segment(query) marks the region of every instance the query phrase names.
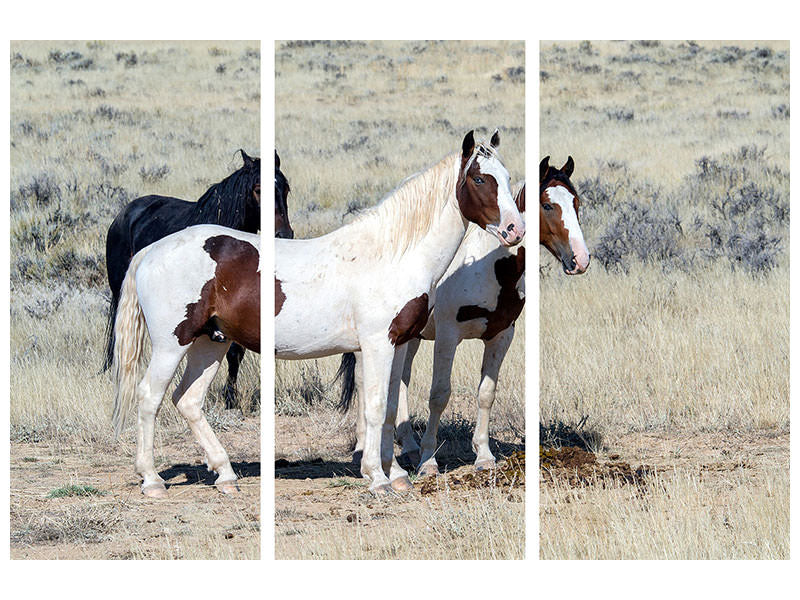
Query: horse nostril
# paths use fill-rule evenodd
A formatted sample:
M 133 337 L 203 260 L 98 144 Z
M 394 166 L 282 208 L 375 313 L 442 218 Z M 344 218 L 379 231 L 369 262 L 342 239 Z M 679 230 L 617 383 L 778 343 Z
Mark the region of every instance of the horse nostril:
M 514 229 L 514 224 L 512 223 L 508 225 L 507 230 L 509 231 L 513 231 Z
M 501 231 L 501 234 L 504 239 L 507 239 L 508 237 L 508 233 L 505 231 Z

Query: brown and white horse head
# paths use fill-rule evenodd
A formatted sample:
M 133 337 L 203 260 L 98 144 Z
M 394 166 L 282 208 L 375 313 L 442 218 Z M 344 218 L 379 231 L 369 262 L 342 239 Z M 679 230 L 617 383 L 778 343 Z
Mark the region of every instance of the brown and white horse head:
M 525 232 L 525 224 L 511 193 L 510 177 L 496 150 L 500 141 L 499 133 L 496 129 L 488 146 L 482 143 L 476 144 L 473 130 L 466 134 L 462 144 L 461 168 L 456 190 L 456 194 L 461 212 L 466 219 L 475 223 L 488 232 L 494 234 L 504 246 L 514 246 L 523 239 Z
M 287 200 L 290 189 L 288 181 L 280 169 L 280 159 L 276 150 L 275 158 L 275 238 L 293 239 L 294 233 L 290 225 L 288 214 L 288 205 Z M 258 189 L 260 203 L 260 185 Z
M 584 273 L 589 266 L 590 255 L 582 233 L 579 221 L 580 199 L 570 180 L 575 165 L 571 155 L 560 169 L 549 166 L 549 156 L 543 159 L 540 164 L 540 243 L 560 261 L 566 274 L 572 275 Z

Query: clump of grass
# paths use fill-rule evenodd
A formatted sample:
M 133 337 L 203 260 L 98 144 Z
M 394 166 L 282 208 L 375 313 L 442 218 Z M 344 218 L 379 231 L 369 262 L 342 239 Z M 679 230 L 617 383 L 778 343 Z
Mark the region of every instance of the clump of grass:
M 169 166 L 165 164 L 161 165 L 148 167 L 141 166 L 139 174 L 144 183 L 151 184 L 159 181 L 167 177 L 171 170 Z
M 90 496 L 105 495 L 107 492 L 98 489 L 90 485 L 82 485 L 70 484 L 50 491 L 47 495 L 47 498 L 58 498 L 78 496 Z
M 98 543 L 109 539 L 111 534 L 118 528 L 121 520 L 118 511 L 96 506 L 81 506 L 70 508 L 62 512 L 56 512 L 48 511 L 43 514 L 32 515 L 28 521 L 11 532 L 11 545 L 32 545 L 46 543 Z

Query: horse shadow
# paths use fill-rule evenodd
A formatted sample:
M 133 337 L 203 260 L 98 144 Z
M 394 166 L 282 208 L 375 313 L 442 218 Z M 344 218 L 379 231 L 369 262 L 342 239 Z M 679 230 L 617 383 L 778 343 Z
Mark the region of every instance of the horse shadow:
M 204 464 L 196 465 L 192 465 L 185 463 L 181 463 L 170 467 L 158 473 L 165 481 L 167 487 L 177 487 L 202 484 L 207 485 L 213 485 L 217 476 L 213 471 L 209 471 Z M 232 463 L 233 469 L 240 481 L 241 480 L 250 477 L 258 477 L 261 473 L 261 463 L 260 462 L 236 462 Z M 185 475 L 185 480 L 171 483 L 170 480 L 175 479 L 181 475 Z
M 275 479 L 329 479 L 339 477 L 361 478 L 360 468 L 361 452 L 354 452 L 352 461 L 325 460 L 320 457 L 305 460 L 291 461 L 283 458 L 275 460 Z M 441 472 L 451 471 L 460 467 L 473 464 L 476 456 L 470 449 L 465 452 L 463 448 L 450 448 L 446 443 L 435 456 Z M 490 437 L 490 447 L 498 462 L 517 451 L 524 451 L 526 445 L 504 442 Z M 412 463 L 408 455 L 402 454 L 398 458 L 398 463 L 405 469 L 413 473 L 418 465 Z

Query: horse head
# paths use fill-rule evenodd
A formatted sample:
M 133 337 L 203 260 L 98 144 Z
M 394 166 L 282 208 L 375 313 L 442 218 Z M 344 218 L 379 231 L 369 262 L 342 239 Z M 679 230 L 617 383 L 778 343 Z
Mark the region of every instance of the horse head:
M 280 159 L 276 150 L 275 158 L 275 238 L 293 239 L 294 233 L 290 225 L 288 214 L 288 205 L 287 200 L 290 189 L 289 183 L 284 175 L 280 170 Z
M 511 193 L 509 173 L 502 163 L 496 150 L 499 146 L 500 140 L 499 133 L 496 129 L 488 146 L 482 143 L 476 145 L 473 131 L 467 133 L 462 143 L 461 168 L 456 193 L 460 209 L 464 217 L 497 237 L 503 246 L 512 246 L 518 244 L 525 235 L 525 223 Z
M 540 162 L 540 243 L 560 261 L 566 274 L 572 275 L 584 273 L 589 265 L 590 255 L 584 240 L 579 221 L 580 199 L 569 178 L 574 170 L 574 162 L 571 156 L 559 170 L 549 165 L 549 155 Z

